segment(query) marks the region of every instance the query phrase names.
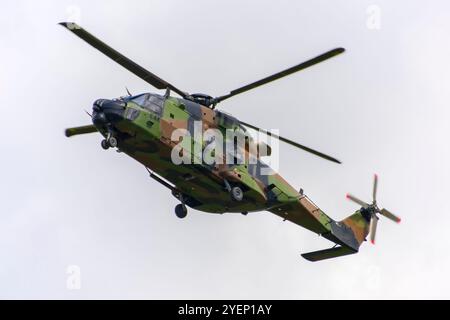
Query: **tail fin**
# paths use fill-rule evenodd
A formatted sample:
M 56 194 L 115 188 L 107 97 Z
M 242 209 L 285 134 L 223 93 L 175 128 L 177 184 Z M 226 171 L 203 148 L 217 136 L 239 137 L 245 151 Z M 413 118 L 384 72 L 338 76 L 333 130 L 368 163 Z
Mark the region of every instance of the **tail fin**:
M 359 210 L 352 215 L 341 221 L 340 223 L 350 228 L 359 247 L 366 238 L 369 232 L 370 222 L 370 216 L 366 216 Z
M 324 237 L 342 246 L 350 248 L 356 252 L 358 251 L 361 244 L 366 238 L 369 232 L 370 222 L 370 214 L 367 216 L 366 211 L 362 210 L 358 210 L 353 214 L 343 220 L 338 222 L 333 220 L 330 223 L 330 232 L 326 234 L 323 234 Z

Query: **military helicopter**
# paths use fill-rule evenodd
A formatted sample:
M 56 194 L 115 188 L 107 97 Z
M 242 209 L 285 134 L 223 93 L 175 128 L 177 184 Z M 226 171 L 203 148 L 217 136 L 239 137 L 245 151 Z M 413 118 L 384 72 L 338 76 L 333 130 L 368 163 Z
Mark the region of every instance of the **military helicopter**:
M 387 210 L 378 208 L 376 197 L 378 177 L 374 178 L 372 203 L 367 203 L 351 195 L 347 197 L 362 207 L 342 221 L 335 221 L 327 215 L 306 196 L 301 188 L 299 192 L 289 184 L 277 173 L 261 174 L 261 170 L 268 167 L 260 158 L 271 154 L 271 147 L 266 145 L 266 153 L 258 151 L 265 146 L 261 143 L 257 145 L 256 160 L 251 163 L 247 160 L 239 162 L 206 164 L 201 161 L 188 164 L 177 164 L 173 162 L 174 149 L 181 146 L 176 153 L 181 156 L 194 157 L 191 151 L 181 155 L 193 143 L 193 139 L 181 139 L 173 141 L 173 132 L 181 128 L 191 133 L 195 122 L 200 122 L 202 131 L 213 128 L 222 132 L 227 130 L 247 134 L 249 129 L 256 130 L 329 161 L 340 163 L 337 159 L 288 139 L 242 121 L 216 108 L 217 104 L 232 97 L 317 64 L 344 52 L 344 48 L 336 48 L 292 67 L 217 97 L 199 93 L 190 94 L 178 88 L 142 67 L 109 46 L 75 23 L 62 21 L 61 25 L 116 62 L 157 89 L 166 90 L 164 95 L 147 93 L 126 96 L 114 99 L 99 99 L 94 102 L 91 115 L 92 124 L 65 129 L 66 137 L 83 134 L 98 132 L 105 138 L 100 142 L 103 149 L 115 148 L 136 160 L 146 168 L 151 178 L 168 188 L 180 203 L 175 208 L 176 217 L 182 218 L 187 216 L 187 206 L 203 212 L 222 214 L 226 212 L 241 213 L 245 215 L 249 212 L 268 211 L 318 234 L 335 243 L 332 248 L 301 254 L 308 261 L 317 261 L 356 253 L 368 234 L 374 244 L 379 214 L 396 222 L 401 222 L 399 218 Z M 250 154 L 246 144 L 242 153 Z M 173 91 L 180 97 L 170 96 Z M 246 136 L 246 142 L 253 138 Z

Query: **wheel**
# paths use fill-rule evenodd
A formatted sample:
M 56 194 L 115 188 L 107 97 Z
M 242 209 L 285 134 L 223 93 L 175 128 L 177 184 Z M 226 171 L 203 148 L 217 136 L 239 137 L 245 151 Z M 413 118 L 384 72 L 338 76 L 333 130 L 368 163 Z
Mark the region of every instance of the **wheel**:
M 185 206 L 181 204 L 178 204 L 175 208 L 175 213 L 177 217 L 181 219 L 186 217 L 187 213 L 187 210 Z
M 248 214 L 248 212 L 244 211 L 246 212 L 241 212 L 242 215 L 247 216 Z
M 233 187 L 232 186 L 231 192 L 231 196 L 233 200 L 238 201 L 238 202 L 243 200 L 243 192 L 241 188 L 237 186 Z
M 109 146 L 113 148 L 116 148 L 117 146 L 117 139 L 115 137 L 111 136 L 108 141 Z
M 101 141 L 101 147 L 105 150 L 109 149 L 109 145 L 107 141 L 105 139 Z

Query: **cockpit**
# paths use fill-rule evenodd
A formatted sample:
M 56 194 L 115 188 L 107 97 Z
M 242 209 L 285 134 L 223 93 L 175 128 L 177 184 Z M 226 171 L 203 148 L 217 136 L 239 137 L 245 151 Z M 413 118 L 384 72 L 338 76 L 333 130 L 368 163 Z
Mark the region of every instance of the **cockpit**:
M 141 107 L 150 111 L 154 113 L 159 116 L 161 116 L 164 104 L 164 102 L 165 98 L 163 96 L 156 94 L 149 93 L 140 94 L 140 95 L 124 97 L 123 100 L 126 102 L 130 102 L 130 101 L 135 103 Z

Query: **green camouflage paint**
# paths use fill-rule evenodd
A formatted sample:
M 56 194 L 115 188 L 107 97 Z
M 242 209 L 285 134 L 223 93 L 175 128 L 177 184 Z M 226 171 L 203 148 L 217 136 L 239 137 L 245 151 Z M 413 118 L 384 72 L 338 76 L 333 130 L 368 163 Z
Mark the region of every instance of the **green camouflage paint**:
M 298 192 L 277 173 L 261 174 L 261 169 L 267 167 L 257 155 L 257 163 L 246 162 L 238 164 L 217 163 L 209 165 L 199 160 L 197 150 L 190 147 L 199 145 L 196 135 L 192 135 L 194 121 L 201 121 L 201 129 L 202 133 L 210 129 L 218 129 L 225 138 L 227 130 L 240 131 L 243 125 L 257 129 L 215 109 L 216 104 L 235 95 L 252 89 L 314 65 L 344 52 L 344 48 L 337 48 L 278 73 L 232 91 L 226 95 L 215 98 L 200 94 L 190 95 L 141 67 L 74 23 L 63 22 L 61 25 L 142 79 L 158 89 L 166 89 L 177 93 L 181 98 L 170 97 L 168 90 L 165 97 L 149 94 L 113 100 L 99 100 L 94 104 L 93 125 L 66 129 L 66 135 L 70 136 L 98 131 L 106 138 L 113 136 L 117 142 L 118 149 L 153 171 L 170 183 L 173 187 L 164 182 L 165 186 L 170 186 L 174 195 L 182 194 L 187 205 L 201 211 L 213 213 L 268 211 L 323 236 L 340 246 L 303 255 L 308 260 L 315 261 L 357 252 L 369 232 L 370 216 L 362 213 L 362 209 L 340 222 L 335 221 L 318 208 L 307 196 Z M 278 136 L 280 140 L 333 162 L 341 163 L 338 160 L 289 140 Z M 230 184 L 240 186 L 245 193 L 242 201 L 232 200 L 228 189 Z M 172 157 L 177 151 L 183 159 L 187 156 L 193 164 L 175 164 Z M 181 128 L 191 134 L 177 141 L 172 140 L 173 133 Z M 109 105 L 111 119 L 107 120 L 100 110 L 104 105 Z M 142 97 L 155 99 L 156 105 L 142 103 Z M 200 141 L 200 151 L 206 147 L 205 141 Z M 244 154 L 248 157 L 248 150 L 244 150 Z

